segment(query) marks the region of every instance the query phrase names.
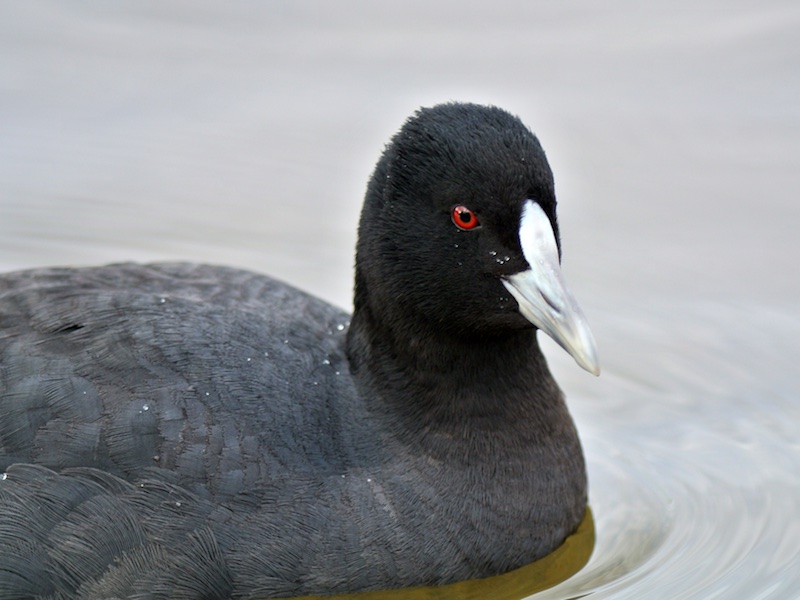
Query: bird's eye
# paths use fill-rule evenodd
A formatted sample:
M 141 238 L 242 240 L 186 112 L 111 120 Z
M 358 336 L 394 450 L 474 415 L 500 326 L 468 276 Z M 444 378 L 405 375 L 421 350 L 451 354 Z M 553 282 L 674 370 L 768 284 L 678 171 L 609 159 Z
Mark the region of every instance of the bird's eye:
M 468 208 L 462 205 L 457 205 L 452 210 L 451 217 L 453 222 L 459 229 L 466 230 L 473 229 L 479 225 L 479 222 L 476 215 Z

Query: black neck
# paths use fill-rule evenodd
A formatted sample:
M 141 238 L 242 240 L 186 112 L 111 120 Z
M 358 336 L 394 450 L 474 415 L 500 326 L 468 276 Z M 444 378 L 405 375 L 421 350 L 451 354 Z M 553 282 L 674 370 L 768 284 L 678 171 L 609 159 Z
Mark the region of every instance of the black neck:
M 364 390 L 364 397 L 373 398 L 394 412 L 412 420 L 414 430 L 419 430 L 421 425 L 433 429 L 494 428 L 509 430 L 526 423 L 525 429 L 530 430 L 530 418 L 547 419 L 547 413 L 561 413 L 564 407 L 561 394 L 550 373 L 537 341 L 535 329 L 510 330 L 501 335 L 487 336 L 451 335 L 414 321 L 408 316 L 402 327 L 392 327 L 376 317 L 368 302 L 356 303 L 347 340 L 347 350 L 353 376 Z M 381 388 L 391 390 L 377 394 Z M 380 380 L 381 386 L 372 384 Z

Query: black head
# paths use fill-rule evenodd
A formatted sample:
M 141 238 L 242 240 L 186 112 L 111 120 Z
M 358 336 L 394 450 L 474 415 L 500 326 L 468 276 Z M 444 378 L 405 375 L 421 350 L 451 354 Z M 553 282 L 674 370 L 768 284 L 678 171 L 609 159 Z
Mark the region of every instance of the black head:
M 536 137 L 517 118 L 499 108 L 453 103 L 419 110 L 393 138 L 378 163 L 368 187 L 360 224 L 357 252 L 355 311 L 367 305 L 375 317 L 415 324 L 462 337 L 495 335 L 534 326 L 520 314 L 516 303 L 500 279 L 528 268 L 519 243 L 520 214 L 525 200 L 535 200 L 547 214 L 558 240 L 553 177 L 544 153 Z M 466 207 L 472 213 L 454 214 L 456 207 Z

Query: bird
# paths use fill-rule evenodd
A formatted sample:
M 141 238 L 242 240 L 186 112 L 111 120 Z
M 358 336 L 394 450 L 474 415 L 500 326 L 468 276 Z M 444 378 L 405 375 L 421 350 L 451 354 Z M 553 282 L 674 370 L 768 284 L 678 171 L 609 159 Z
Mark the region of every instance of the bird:
M 586 318 L 563 278 L 553 175 L 538 139 L 519 118 L 496 106 L 450 102 L 414 111 L 386 145 L 368 182 L 358 228 L 352 314 L 266 275 L 230 267 L 176 262 L 26 269 L 0 275 L 0 599 L 39 598 L 235 599 L 281 597 L 435 585 L 507 572 L 551 553 L 576 529 L 587 507 L 587 470 L 577 430 L 538 343 L 538 330 L 553 338 L 588 372 L 600 374 L 596 346 Z

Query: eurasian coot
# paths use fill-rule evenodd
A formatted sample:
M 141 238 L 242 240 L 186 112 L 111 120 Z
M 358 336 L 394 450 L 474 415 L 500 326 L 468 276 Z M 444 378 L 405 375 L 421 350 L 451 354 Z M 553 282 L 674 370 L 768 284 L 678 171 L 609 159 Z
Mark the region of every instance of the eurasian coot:
M 537 327 L 553 337 L 587 370 L 598 373 L 594 344 L 585 320 L 560 275 L 560 249 L 552 174 L 537 138 L 516 118 L 499 108 L 453 103 L 417 111 L 388 144 L 369 183 L 359 228 L 353 316 L 280 282 L 252 272 L 197 264 L 121 264 L 95 268 L 30 270 L 0 276 L 0 598 L 243 598 L 324 593 L 444 583 L 502 573 L 553 551 L 577 527 L 586 507 L 586 474 L 577 433 L 536 341 Z

